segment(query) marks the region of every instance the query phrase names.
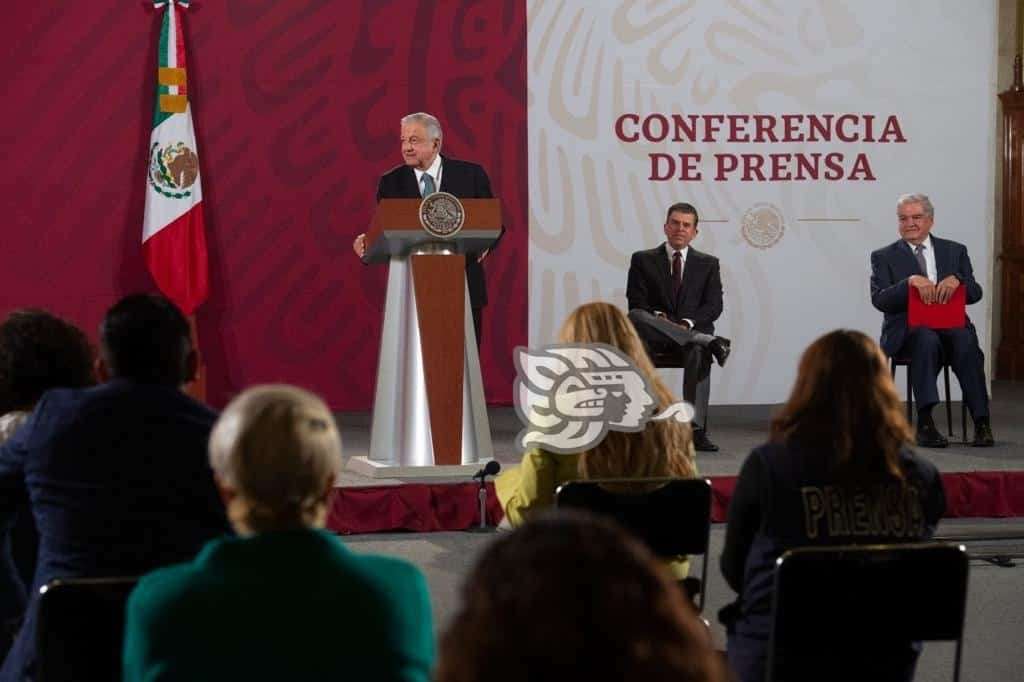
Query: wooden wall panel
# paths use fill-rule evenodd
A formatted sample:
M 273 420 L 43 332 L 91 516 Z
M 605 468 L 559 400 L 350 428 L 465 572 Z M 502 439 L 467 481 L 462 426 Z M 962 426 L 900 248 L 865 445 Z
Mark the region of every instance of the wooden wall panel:
M 1004 127 L 1003 148 L 1003 206 L 1001 243 L 997 247 L 997 256 L 1001 262 L 1001 304 L 999 312 L 1001 323 L 1001 336 L 997 350 L 995 377 L 1001 379 L 1024 380 L 1024 89 L 1020 89 L 1018 70 L 1015 87 L 1001 94 Z

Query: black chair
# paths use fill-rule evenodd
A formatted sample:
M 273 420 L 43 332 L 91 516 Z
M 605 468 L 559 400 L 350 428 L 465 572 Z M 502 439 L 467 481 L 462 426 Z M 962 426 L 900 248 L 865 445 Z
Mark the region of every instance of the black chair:
M 566 482 L 556 490 L 555 506 L 585 509 L 613 519 L 645 543 L 658 558 L 669 559 L 682 555 L 702 555 L 701 579 L 687 578 L 684 585 L 692 595 L 697 597 L 697 609 L 703 611 L 706 595 L 712 495 L 710 481 L 703 479 L 650 478 L 646 479 L 596 479 Z
M 911 377 L 911 367 L 912 363 L 910 357 L 903 357 L 889 356 L 891 377 L 895 380 L 896 368 L 902 366 L 906 367 L 906 399 L 907 419 L 910 424 L 914 424 L 913 395 Z M 949 371 L 950 367 L 944 356 L 942 363 L 942 370 L 944 378 L 945 400 L 948 434 L 951 440 L 954 436 L 952 421 L 952 414 Z M 967 410 L 966 403 L 961 401 L 961 416 L 962 442 L 967 444 Z
M 968 556 L 963 545 L 928 543 L 922 544 L 798 548 L 787 552 L 778 560 L 775 576 L 772 624 L 766 673 L 766 680 L 908 680 L 916 664 L 915 642 L 941 640 L 956 642 L 953 680 L 959 680 L 968 575 Z
M 121 679 L 121 662 L 124 634 L 126 601 L 138 578 L 120 578 L 70 579 L 56 580 L 40 589 L 37 623 L 37 649 L 38 669 L 36 678 L 38 682 L 64 682 L 115 681 Z

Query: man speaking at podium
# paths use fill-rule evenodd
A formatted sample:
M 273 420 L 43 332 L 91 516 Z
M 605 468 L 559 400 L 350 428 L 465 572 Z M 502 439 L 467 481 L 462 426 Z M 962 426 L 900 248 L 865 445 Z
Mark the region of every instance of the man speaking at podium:
M 871 300 L 875 308 L 884 313 L 880 345 L 888 355 L 909 358 L 911 362 L 909 379 L 918 407 L 917 445 L 924 447 L 947 447 L 948 441 L 935 427 L 931 412 L 938 399 L 936 381 L 944 356 L 959 380 L 965 401 L 975 426 L 973 446 L 992 446 L 994 441 L 989 419 L 988 397 L 983 365 L 984 356 L 978 344 L 975 328 L 968 318 L 961 328 L 935 329 L 924 326 L 908 327 L 908 304 L 911 286 L 916 288 L 924 305 L 947 304 L 960 286 L 965 287 L 966 304 L 973 304 L 982 298 L 982 289 L 975 279 L 966 246 L 953 241 L 929 236 L 935 219 L 933 205 L 925 194 L 906 194 L 897 199 L 897 213 L 901 239 L 871 254 Z
M 436 191 L 444 191 L 462 199 L 493 198 L 488 176 L 481 165 L 440 155 L 442 133 L 439 121 L 432 115 L 425 113 L 413 113 L 401 118 L 401 148 L 404 164 L 392 169 L 380 178 L 376 199 L 418 198 L 427 196 Z M 500 234 L 491 247 L 480 253 L 466 254 L 466 274 L 477 344 L 479 349 L 482 329 L 482 308 L 488 302 L 482 262 L 500 239 Z M 353 244 L 356 253 L 361 259 L 365 254 L 365 233 L 357 236 Z

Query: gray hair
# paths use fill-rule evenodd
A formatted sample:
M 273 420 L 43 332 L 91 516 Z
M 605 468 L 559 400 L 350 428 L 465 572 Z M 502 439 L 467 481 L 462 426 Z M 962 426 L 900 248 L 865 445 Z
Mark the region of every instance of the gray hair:
M 900 196 L 897 201 L 897 211 L 903 206 L 912 203 L 919 203 L 927 216 L 934 219 L 934 208 L 928 196 L 922 193 L 914 193 L 912 194 L 905 194 Z
M 401 120 L 401 125 L 406 125 L 409 123 L 418 123 L 424 126 L 428 136 L 431 140 L 436 139 L 440 140 L 442 136 L 441 126 L 437 118 L 427 113 L 421 112 L 405 115 Z
M 324 493 L 341 467 L 341 440 L 330 411 L 320 398 L 310 392 L 288 385 L 265 385 L 247 389 L 229 403 L 214 426 L 209 442 L 209 456 L 211 467 L 220 479 L 237 493 L 237 503 L 228 507 L 233 526 L 257 533 L 273 530 L 322 525 Z

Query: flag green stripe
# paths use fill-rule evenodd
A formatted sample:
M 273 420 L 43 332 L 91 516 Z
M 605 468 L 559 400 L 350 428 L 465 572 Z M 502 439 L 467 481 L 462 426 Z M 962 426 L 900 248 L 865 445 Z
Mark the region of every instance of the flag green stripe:
M 158 67 L 165 67 L 169 64 L 167 58 L 169 45 L 171 44 L 170 27 L 170 13 L 174 8 L 168 3 L 164 8 L 158 48 Z M 157 127 L 172 114 L 160 111 L 159 102 L 160 95 L 169 93 L 169 86 L 160 85 L 157 81 L 154 105 L 154 112 L 153 129 Z

